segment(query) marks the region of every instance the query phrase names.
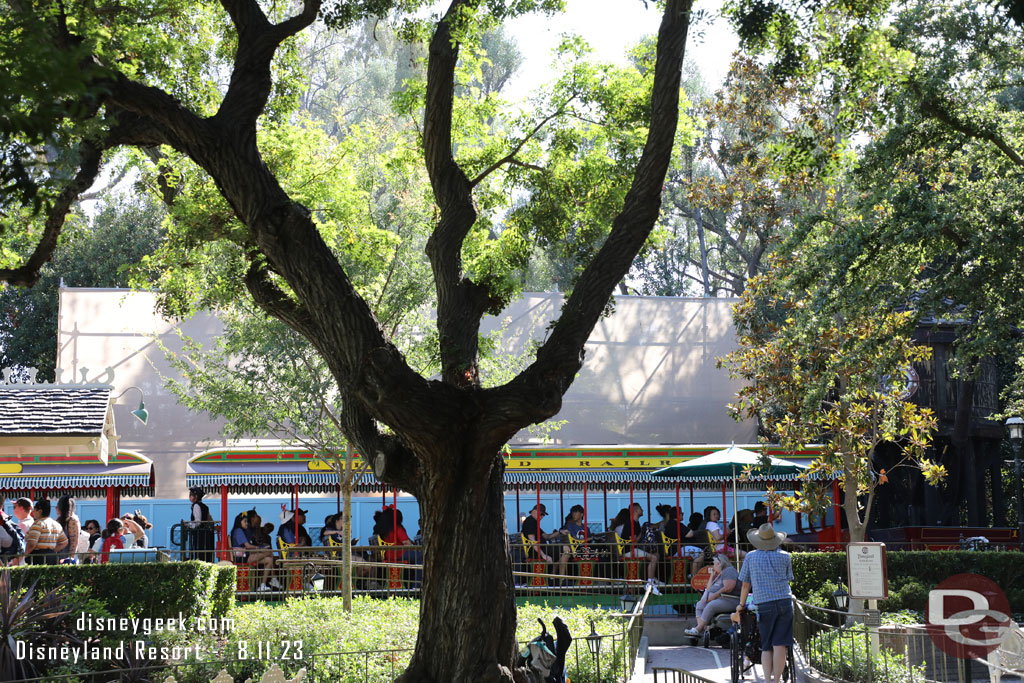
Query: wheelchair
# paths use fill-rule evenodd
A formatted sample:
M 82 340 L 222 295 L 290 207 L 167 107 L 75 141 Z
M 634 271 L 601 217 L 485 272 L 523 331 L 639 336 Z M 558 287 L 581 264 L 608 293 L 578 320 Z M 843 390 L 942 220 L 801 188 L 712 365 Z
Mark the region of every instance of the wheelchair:
M 715 616 L 712 620 L 699 636 L 685 636 L 684 641 L 691 646 L 700 646 L 705 648 L 709 648 L 713 645 L 727 649 L 730 647 L 731 629 L 733 625 L 730 621 L 730 613 L 723 613 Z
M 731 683 L 739 683 L 750 673 L 753 680 L 753 667 L 761 662 L 761 643 L 757 623 L 756 614 L 748 609 L 740 613 L 740 624 L 731 623 L 729 615 L 718 615 L 715 620 L 721 628 L 723 616 L 729 625 L 730 633 L 730 663 Z M 782 676 L 782 680 L 787 683 L 796 683 L 796 671 L 793 648 L 789 647 L 787 651 L 787 659 Z

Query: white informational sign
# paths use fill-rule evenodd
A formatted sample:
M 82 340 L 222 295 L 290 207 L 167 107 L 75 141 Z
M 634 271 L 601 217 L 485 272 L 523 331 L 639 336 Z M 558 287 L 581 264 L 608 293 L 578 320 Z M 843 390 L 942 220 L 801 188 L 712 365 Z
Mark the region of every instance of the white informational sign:
M 887 598 L 888 588 L 885 543 L 863 542 L 850 542 L 847 549 L 847 557 L 850 599 L 882 600 Z

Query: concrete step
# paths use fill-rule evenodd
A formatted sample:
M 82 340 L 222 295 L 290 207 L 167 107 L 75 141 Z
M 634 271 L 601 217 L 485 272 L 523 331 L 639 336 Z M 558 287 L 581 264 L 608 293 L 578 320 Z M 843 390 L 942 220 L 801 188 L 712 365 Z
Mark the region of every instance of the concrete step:
M 644 634 L 651 646 L 678 646 L 691 644 L 684 634 L 685 629 L 695 626 L 695 620 L 691 618 L 673 617 L 644 617 Z

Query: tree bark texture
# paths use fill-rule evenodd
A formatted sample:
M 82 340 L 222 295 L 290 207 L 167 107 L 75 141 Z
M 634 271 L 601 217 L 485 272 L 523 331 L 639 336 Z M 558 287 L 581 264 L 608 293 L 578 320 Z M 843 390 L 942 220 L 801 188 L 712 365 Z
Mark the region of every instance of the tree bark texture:
M 439 682 L 513 681 L 512 667 L 517 651 L 515 636 L 515 596 L 504 517 L 503 461 L 498 450 L 487 454 L 476 453 L 468 438 L 466 444 L 451 446 L 465 450 L 465 460 L 487 459 L 490 465 L 482 483 L 479 472 L 454 473 L 437 471 L 428 476 L 419 499 L 425 551 L 421 612 L 416 651 L 405 674 L 398 679 L 403 683 Z
M 856 465 L 854 456 L 848 449 L 843 456 L 844 464 L 844 475 L 845 481 L 843 503 L 843 507 L 848 526 L 850 542 L 860 542 L 864 540 L 866 529 L 866 522 L 870 514 L 870 499 L 865 512 L 864 521 L 861 520 L 861 514 L 858 508 L 858 499 L 856 489 L 856 477 L 852 474 Z
M 957 494 L 952 498 L 954 521 L 958 522 L 959 503 L 962 499 L 966 502 L 968 517 L 967 526 L 979 526 L 979 502 L 977 494 L 977 463 L 974 440 L 970 437 L 970 428 L 973 421 L 973 405 L 976 382 L 972 379 L 958 380 L 957 393 L 957 405 L 952 436 L 952 442 L 961 476 L 958 480 Z
M 454 74 L 459 48 L 449 22 L 480 5 L 480 0 L 452 0 L 430 46 L 424 127 L 424 157 L 441 217 L 426 247 L 436 282 L 443 372 L 440 381 L 426 380 L 409 367 L 318 232 L 309 210 L 291 199 L 260 156 L 255 125 L 272 91 L 271 60 L 281 42 L 311 24 L 320 9 L 320 0 L 304 0 L 300 14 L 278 24 L 270 23 L 256 0 L 221 0 L 239 35 L 234 67 L 223 103 L 215 116 L 202 119 L 165 91 L 118 75 L 105 83 L 104 108 L 117 122 L 84 158 L 82 171 L 68 191 L 68 204 L 93 178 L 99 153 L 117 146 L 155 147 L 165 144 L 189 156 L 210 175 L 248 232 L 241 245 L 251 260 L 244 282 L 257 304 L 310 340 L 326 362 L 338 384 L 344 407 L 340 420 L 346 434 L 382 481 L 418 497 L 425 545 L 421 619 L 416 650 L 402 683 L 482 683 L 532 680 L 528 671 L 512 669 L 516 658 L 514 589 L 504 516 L 502 447 L 519 429 L 554 416 L 582 364 L 584 346 L 612 294 L 652 230 L 660 211 L 663 184 L 672 153 L 678 117 L 681 70 L 692 0 L 667 0 L 659 34 L 647 140 L 622 207 L 603 246 L 584 270 L 552 332 L 529 367 L 505 386 L 482 390 L 476 376 L 477 340 L 481 315 L 501 304 L 462 272 L 461 249 L 476 219 L 471 183 L 453 156 L 451 131 Z M 0 272 L 0 279 L 32 278 L 28 271 Z M 39 253 L 53 251 L 46 242 Z M 55 243 L 55 229 L 46 236 Z

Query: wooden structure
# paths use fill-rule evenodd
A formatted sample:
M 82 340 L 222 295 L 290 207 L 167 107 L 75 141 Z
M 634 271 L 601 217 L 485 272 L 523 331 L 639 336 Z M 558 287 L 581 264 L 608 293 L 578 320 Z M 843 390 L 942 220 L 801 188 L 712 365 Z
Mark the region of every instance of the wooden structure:
M 66 495 L 81 497 L 106 497 L 108 519 L 119 516 L 121 495 L 153 495 L 155 480 L 153 461 L 140 453 L 118 449 L 112 406 L 111 386 L 107 384 L 0 384 L 0 493 L 8 498 L 27 497 L 33 499 Z
M 1007 519 L 1002 477 L 1003 460 L 1013 457 L 1005 442 L 1004 424 L 988 418 L 999 411 L 1000 375 L 996 359 L 991 357 L 978 360 L 975 378 L 964 380 L 953 377 L 951 368 L 956 359 L 955 343 L 957 332 L 967 322 L 925 319 L 914 334 L 915 342 L 931 347 L 932 355 L 927 361 L 915 363 L 902 378 L 908 400 L 933 410 L 938 420 L 938 430 L 925 456 L 944 465 L 949 475 L 940 487 L 930 486 L 915 468 L 891 468 L 902 457 L 896 444 L 886 444 L 876 449 L 875 468 L 890 471 L 887 484 L 878 488 L 870 528 L 917 526 L 985 527 L 990 518 L 996 528 L 1017 522 L 1015 518 Z

